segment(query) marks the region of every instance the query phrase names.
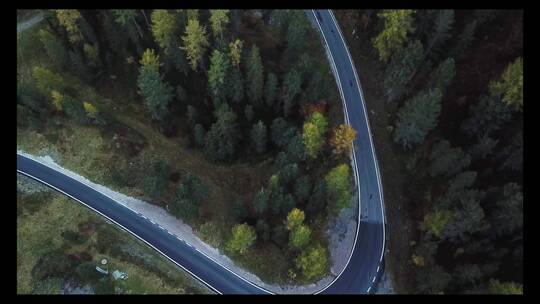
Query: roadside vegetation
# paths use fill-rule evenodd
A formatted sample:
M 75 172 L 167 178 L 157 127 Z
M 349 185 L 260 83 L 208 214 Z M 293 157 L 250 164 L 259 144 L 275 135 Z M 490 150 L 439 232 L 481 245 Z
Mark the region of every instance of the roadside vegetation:
M 17 59 L 17 147 L 31 153 L 50 155 L 62 165 L 96 182 L 162 207 L 191 226 L 201 238 L 216 247 L 268 283 L 293 284 L 313 283 L 328 274 L 331 264 L 326 233 L 328 220 L 350 204 L 354 189 L 348 151 L 357 133 L 343 123 L 343 110 L 320 38 L 302 10 L 43 10 L 44 20 L 18 36 Z M 289 223 L 289 219 L 301 216 L 302 220 Z
M 48 188 L 42 189 L 35 188 L 36 183 L 23 176 L 17 175 L 18 182 L 17 197 L 17 294 L 51 294 L 74 293 L 117 294 L 188 294 L 211 293 L 211 291 L 174 264 L 137 239 L 92 211 L 61 194 Z M 111 276 L 114 269 L 127 273 L 127 280 L 115 279 Z M 108 274 L 98 273 L 96 265 L 108 270 Z M 108 260 L 106 266 L 100 263 L 102 259 Z M 25 185 L 19 189 L 19 183 Z
M 480 293 L 507 294 L 522 293 L 523 267 L 523 11 L 479 10 L 361 10 L 357 11 L 335 11 L 352 53 L 364 90 L 382 175 L 387 219 L 387 245 L 386 264 L 399 293 Z

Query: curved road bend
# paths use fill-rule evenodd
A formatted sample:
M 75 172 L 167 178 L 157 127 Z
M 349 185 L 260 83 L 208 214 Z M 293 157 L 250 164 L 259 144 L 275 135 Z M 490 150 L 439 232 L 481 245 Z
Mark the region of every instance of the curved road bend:
M 339 89 L 345 104 L 346 119 L 358 133 L 358 139 L 354 141 L 355 175 L 359 188 L 359 200 L 361 217 L 354 249 L 348 264 L 342 273 L 322 293 L 342 294 L 347 293 L 368 293 L 380 269 L 384 248 L 384 213 L 381 184 L 362 94 L 353 65 L 336 21 L 330 11 L 322 10 L 317 12 L 317 22 L 332 58 Z M 270 292 L 251 283 L 229 271 L 215 261 L 171 234 L 152 221 L 120 204 L 102 193 L 51 168 L 17 153 L 17 171 L 49 186 L 67 195 L 112 221 L 149 245 L 218 293 L 231 294 L 258 294 Z M 351 112 L 352 119 L 348 116 Z
M 357 131 L 357 138 L 354 142 L 353 158 L 356 165 L 354 169 L 359 190 L 360 219 L 355 243 L 352 255 L 348 264 L 336 281 L 323 291 L 323 293 L 335 294 L 354 293 L 369 293 L 381 269 L 385 243 L 385 219 L 382 186 L 368 119 L 365 103 L 355 68 L 343 37 L 336 20 L 331 10 L 313 10 L 312 14 L 321 33 L 327 49 L 331 58 L 331 63 L 345 107 L 345 114 L 347 122 Z

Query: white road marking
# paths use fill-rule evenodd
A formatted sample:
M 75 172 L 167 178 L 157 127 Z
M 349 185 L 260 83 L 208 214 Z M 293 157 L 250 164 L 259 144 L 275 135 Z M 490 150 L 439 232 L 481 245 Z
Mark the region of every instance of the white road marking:
M 88 205 L 57 188 L 43 181 L 21 171 L 17 171 L 28 176 L 32 177 L 81 203 L 91 209 L 113 222 L 143 241 L 160 253 L 195 277 L 215 291 L 220 294 L 221 293 L 204 281 L 146 241 L 126 228 L 102 213 Z M 356 157 L 353 150 L 353 162 L 356 164 L 354 169 L 358 188 L 359 204 L 359 219 L 357 227 L 357 231 L 354 245 L 346 265 L 338 276 L 326 287 L 315 294 L 320 293 L 332 285 L 348 266 L 356 245 L 360 221 L 361 202 L 360 197 L 360 183 L 358 177 Z M 335 72 L 335 76 L 337 77 L 338 87 L 341 95 L 348 124 L 350 125 L 350 122 L 341 83 L 333 57 L 319 22 L 313 10 L 312 11 L 327 46 L 333 66 L 331 66 Z M 344 39 L 331 10 L 328 10 L 339 32 L 350 60 L 352 69 L 354 73 L 357 84 L 357 88 L 360 94 L 369 132 L 371 133 L 369 126 L 369 119 L 366 113 L 363 96 L 354 65 Z M 249 284 L 260 290 L 273 294 L 273 293 L 258 286 L 248 281 L 199 250 L 190 244 L 188 245 L 193 248 L 231 273 Z M 381 199 L 381 204 L 383 204 L 380 177 L 371 136 L 369 138 L 371 145 L 372 153 L 376 166 L 375 165 L 379 187 L 379 195 Z M 89 185 L 61 172 L 60 173 L 90 188 L 116 202 L 116 200 Z M 58 172 L 59 171 L 45 163 L 31 159 Z M 136 213 L 140 215 L 138 212 L 123 204 L 118 204 Z M 384 224 L 383 222 L 383 249 L 384 247 Z M 383 219 L 385 222 L 384 211 L 382 207 Z M 148 220 L 154 224 L 156 224 L 153 220 Z M 142 218 L 149 219 L 143 215 L 142 215 Z M 382 261 L 383 255 L 381 255 L 380 261 Z M 179 240 L 184 241 L 177 237 Z M 370 286 L 367 291 L 369 292 Z

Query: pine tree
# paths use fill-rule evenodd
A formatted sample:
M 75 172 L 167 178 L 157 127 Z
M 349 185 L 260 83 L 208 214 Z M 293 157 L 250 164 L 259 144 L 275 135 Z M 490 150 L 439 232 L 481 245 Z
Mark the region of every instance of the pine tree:
M 429 213 L 424 216 L 424 219 L 421 225 L 422 230 L 424 230 L 436 236 L 436 237 L 440 237 L 441 233 L 445 226 L 452 217 L 452 213 L 446 210 L 436 210 Z
M 385 72 L 386 76 L 384 82 L 385 95 L 388 96 L 388 100 L 391 101 L 395 100 L 402 96 L 406 91 L 406 86 L 415 74 L 418 68 L 425 58 L 422 43 L 418 40 L 413 41 L 406 47 L 401 49 L 394 54 Z
M 515 61 L 508 65 L 501 77 L 501 81 L 492 82 L 489 87 L 490 94 L 494 96 L 502 96 L 502 102 L 516 110 L 522 111 L 523 103 L 523 61 L 522 57 L 518 57 Z
M 447 88 L 452 81 L 455 75 L 455 64 L 453 58 L 448 58 L 440 64 L 433 73 L 430 80 L 429 86 L 439 89 L 444 96 Z
M 221 103 L 225 101 L 227 91 L 227 87 L 229 87 L 228 79 L 230 71 L 230 62 L 228 57 L 224 54 L 218 50 L 214 50 L 211 57 L 211 61 L 210 68 L 208 72 L 208 78 L 210 94 L 213 98 L 214 104 L 216 107 Z
M 111 10 L 111 12 L 115 17 L 115 21 L 121 26 L 122 30 L 126 31 L 128 37 L 135 45 L 137 49 L 137 54 L 142 54 L 143 50 L 140 39 L 143 38 L 143 34 L 138 23 L 136 19 L 136 11 L 133 9 L 120 9 L 118 10 Z
M 330 211 L 337 214 L 342 209 L 349 205 L 352 195 L 350 188 L 350 182 L 351 176 L 349 166 L 345 164 L 341 164 L 330 171 L 325 177 L 328 204 Z
M 137 82 L 140 94 L 142 95 L 153 119 L 162 121 L 168 113 L 168 106 L 173 97 L 173 88 L 168 83 L 164 82 L 159 74 L 159 57 L 150 49 L 146 49 L 140 62 L 141 66 L 139 70 L 139 74 Z
M 328 267 L 328 254 L 326 249 L 320 245 L 316 245 L 304 251 L 297 257 L 296 262 L 297 267 L 301 270 L 303 275 L 309 280 L 317 278 L 323 275 Z
M 254 114 L 253 106 L 249 104 L 247 104 L 244 109 L 244 114 L 246 118 L 247 121 L 250 122 L 253 120 Z
M 471 161 L 469 156 L 459 147 L 451 148 L 450 143 L 445 140 L 441 140 L 434 145 L 429 158 L 430 162 L 428 169 L 429 174 L 433 177 L 442 175 L 448 177 L 450 177 L 468 167 Z
M 254 125 L 251 131 L 250 135 L 252 146 L 255 150 L 256 152 L 260 154 L 264 153 L 266 149 L 267 135 L 267 129 L 264 123 L 260 120 L 259 120 L 257 124 Z
M 43 67 L 37 66 L 32 69 L 32 75 L 36 82 L 36 87 L 44 96 L 49 96 L 52 90 L 57 90 L 62 92 L 66 87 L 63 77 Z
M 311 191 L 311 184 L 307 175 L 303 175 L 295 181 L 294 193 L 296 197 L 299 202 L 304 201 L 308 199 Z
M 431 53 L 436 53 L 440 52 L 445 43 L 451 36 L 451 32 L 454 21 L 454 11 L 450 9 L 451 10 L 437 10 L 435 19 L 434 30 L 430 31 L 432 33 L 428 39 L 426 50 L 426 56 L 431 56 Z
M 235 103 L 240 103 L 244 98 L 244 79 L 243 79 L 241 71 L 233 68 L 230 77 L 230 84 L 227 88 L 227 96 Z
M 257 214 L 261 215 L 262 214 L 268 209 L 269 197 L 269 192 L 263 188 L 259 191 L 258 191 L 254 199 L 253 204 L 255 210 Z
M 193 134 L 195 145 L 200 148 L 204 147 L 206 132 L 204 128 L 201 124 L 196 124 L 193 129 Z
M 509 121 L 511 117 L 511 109 L 502 102 L 499 96 L 485 95 L 481 97 L 479 102 L 470 106 L 468 112 L 468 118 L 462 123 L 461 127 L 464 132 L 471 137 L 475 135 L 480 137 L 492 134 L 492 132 L 499 130 L 503 124 Z
M 68 38 L 71 43 L 76 44 L 83 40 L 83 35 L 79 25 L 81 21 L 82 17 L 79 11 L 74 9 L 66 9 L 62 10 L 56 10 L 56 16 L 60 25 L 64 27 L 68 34 Z
M 210 18 L 211 27 L 214 35 L 217 39 L 217 37 L 222 38 L 224 30 L 225 30 L 227 25 L 229 24 L 229 10 L 210 10 L 211 15 Z
M 237 147 L 237 144 L 240 139 L 240 134 L 237 128 L 236 118 L 237 117 L 233 110 L 226 103 L 222 103 L 215 111 L 216 122 L 212 125 L 207 133 L 205 141 L 205 153 L 210 159 L 223 161 L 226 160 L 230 160 L 233 156 Z
M 290 232 L 290 243 L 292 247 L 297 249 L 301 249 L 308 245 L 311 237 L 311 230 L 305 225 L 300 225 L 300 226 L 296 228 Z
M 287 216 L 286 222 L 286 226 L 289 231 L 293 231 L 301 225 L 302 225 L 305 219 L 305 213 L 301 210 L 297 208 L 295 208 L 291 210 Z
M 300 93 L 301 89 L 301 76 L 293 67 L 285 76 L 283 84 L 286 89 L 286 93 L 284 103 L 284 114 L 286 117 L 290 115 L 292 107 L 294 106 L 295 101 L 295 97 Z
M 247 91 L 247 97 L 249 98 L 249 102 L 255 106 L 259 106 L 262 100 L 263 90 L 263 74 L 264 72 L 259 50 L 259 49 L 254 43 L 247 61 L 246 69 Z
M 383 19 L 384 23 L 384 29 L 379 35 L 372 40 L 374 46 L 378 51 L 380 60 L 383 62 L 387 62 L 391 55 L 402 48 L 407 39 L 407 34 L 414 32 L 415 29 L 413 24 L 414 20 L 412 16 L 415 12 L 415 10 L 386 10 L 378 14 L 379 18 Z
M 277 97 L 278 89 L 278 81 L 276 75 L 273 73 L 268 73 L 267 75 L 267 79 L 265 85 L 265 98 L 266 104 L 270 107 L 276 108 L 274 103 Z
M 233 227 L 231 231 L 232 235 L 231 239 L 227 243 L 226 247 L 228 250 L 242 254 L 245 254 L 249 248 L 255 241 L 257 238 L 255 231 L 252 227 L 245 223 L 240 225 L 238 224 Z
M 202 64 L 204 54 L 206 49 L 209 45 L 206 32 L 205 27 L 200 25 L 198 20 L 194 19 L 189 19 L 188 24 L 185 30 L 185 34 L 182 38 L 184 45 L 183 49 L 186 51 L 186 55 L 190 63 L 193 70 L 195 71 L 198 64 Z
M 306 153 L 313 159 L 317 157 L 323 149 L 325 142 L 325 135 L 327 124 L 328 124 L 326 119 L 323 115 L 318 112 L 313 112 L 309 117 L 304 124 L 302 136 L 304 144 L 306 149 Z
M 53 33 L 47 30 L 41 29 L 38 34 L 39 34 L 39 38 L 44 47 L 45 50 L 48 56 L 55 65 L 55 66 L 59 68 L 63 68 L 67 66 L 69 57 L 68 57 L 66 48 L 60 38 Z
M 236 41 L 230 43 L 229 46 L 229 54 L 231 62 L 234 67 L 238 68 L 240 64 L 242 56 L 243 45 L 243 41 L 239 39 L 234 40 Z
M 394 135 L 394 141 L 399 144 L 400 144 L 406 149 L 410 148 L 414 145 L 422 143 L 428 132 L 435 128 L 441 108 L 441 93 L 439 89 L 429 89 L 429 90 L 421 92 L 411 99 L 407 101 L 403 107 L 399 109 L 398 116 L 398 120 L 396 124 L 396 129 Z

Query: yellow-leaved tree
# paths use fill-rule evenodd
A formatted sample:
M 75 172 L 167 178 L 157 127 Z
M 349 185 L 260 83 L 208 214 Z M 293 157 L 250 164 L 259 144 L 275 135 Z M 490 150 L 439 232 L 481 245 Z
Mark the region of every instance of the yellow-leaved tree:
M 336 157 L 339 157 L 346 153 L 348 153 L 352 147 L 352 143 L 356 137 L 356 132 L 350 125 L 344 124 L 340 124 L 334 131 L 333 136 L 330 141 L 332 148 L 333 155 Z

